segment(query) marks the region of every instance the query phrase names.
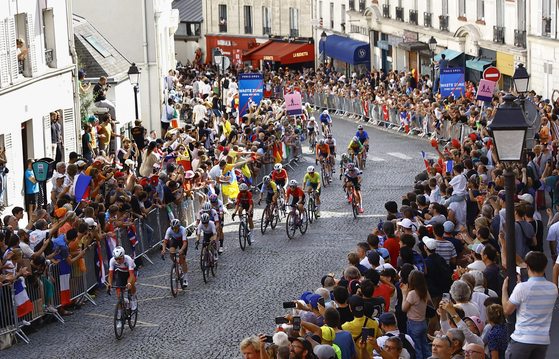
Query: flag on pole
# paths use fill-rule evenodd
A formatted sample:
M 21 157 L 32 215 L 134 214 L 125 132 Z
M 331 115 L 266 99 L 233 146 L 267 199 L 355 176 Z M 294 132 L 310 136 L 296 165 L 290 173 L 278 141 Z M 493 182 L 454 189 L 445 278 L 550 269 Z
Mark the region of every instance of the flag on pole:
M 130 226 L 129 225 L 127 232 L 129 240 L 132 245 L 132 254 L 133 254 L 132 258 L 135 258 L 135 246 L 137 242 L 136 233 L 136 229 L 134 225 Z M 168 205 L 166 208 L 170 209 L 170 207 Z
M 87 175 L 80 174 L 77 179 L 76 181 L 75 188 L 75 194 L 76 202 L 79 203 L 82 199 L 86 199 L 89 195 L 89 188 L 91 181 L 92 177 Z
M 32 312 L 34 308 L 28 296 L 23 283 L 23 278 L 20 278 L 14 282 L 15 296 L 15 303 L 17 307 L 17 312 L 18 318 L 23 316 L 28 313 Z
M 424 151 L 421 151 L 422 155 L 427 171 L 429 171 L 430 165 L 429 161 L 427 160 L 426 155 Z
M 453 170 L 453 161 L 451 160 L 447 161 L 446 161 L 443 167 L 443 171 L 446 172 L 452 172 Z
M 70 275 L 71 271 L 71 267 L 64 259 L 59 263 L 60 277 L 60 297 L 62 306 L 70 305 L 71 301 L 69 287 Z
M 103 263 L 101 247 L 99 243 L 98 242 L 96 247 L 97 257 L 97 261 L 96 265 L 98 266 L 99 270 L 99 276 L 98 280 L 100 286 L 104 283 L 106 274 L 105 269 Z

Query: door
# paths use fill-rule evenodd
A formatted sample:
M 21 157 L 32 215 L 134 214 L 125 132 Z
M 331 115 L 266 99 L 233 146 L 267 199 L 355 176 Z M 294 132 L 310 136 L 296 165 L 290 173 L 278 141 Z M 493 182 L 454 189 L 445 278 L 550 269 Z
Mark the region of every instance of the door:
M 417 57 L 417 52 L 409 52 L 409 70 L 416 69 L 417 72 L 418 66 Z

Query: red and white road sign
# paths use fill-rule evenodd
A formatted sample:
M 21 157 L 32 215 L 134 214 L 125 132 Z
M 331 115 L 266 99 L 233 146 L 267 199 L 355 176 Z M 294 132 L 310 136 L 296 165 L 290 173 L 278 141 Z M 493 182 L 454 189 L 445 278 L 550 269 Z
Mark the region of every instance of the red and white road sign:
M 500 70 L 497 67 L 491 66 L 487 68 L 486 68 L 483 73 L 483 78 L 486 80 L 494 82 L 498 82 L 501 78 L 501 74 Z

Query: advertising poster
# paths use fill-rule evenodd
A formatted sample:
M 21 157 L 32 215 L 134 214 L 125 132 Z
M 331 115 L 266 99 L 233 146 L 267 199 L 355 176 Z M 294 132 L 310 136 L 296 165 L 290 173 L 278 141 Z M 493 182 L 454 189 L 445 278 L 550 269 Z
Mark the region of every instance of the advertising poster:
M 244 116 L 247 112 L 249 104 L 253 102 L 259 105 L 263 97 L 264 88 L 263 83 L 263 74 L 259 73 L 248 73 L 246 74 L 239 74 L 239 117 Z

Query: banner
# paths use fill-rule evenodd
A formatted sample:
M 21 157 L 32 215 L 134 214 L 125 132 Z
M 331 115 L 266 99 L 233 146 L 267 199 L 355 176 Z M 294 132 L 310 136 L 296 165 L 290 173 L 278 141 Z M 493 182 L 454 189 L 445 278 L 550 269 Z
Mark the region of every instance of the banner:
M 295 93 L 293 94 L 285 95 L 286 112 L 288 116 L 302 115 L 302 111 L 301 94 L 299 93 Z
M 249 104 L 252 102 L 256 103 L 258 105 L 263 97 L 263 92 L 264 88 L 263 83 L 263 74 L 259 73 L 248 73 L 246 74 L 239 74 L 239 117 L 244 116 L 247 112 Z
M 490 102 L 492 99 L 493 94 L 496 83 L 492 81 L 481 79 L 478 88 L 477 96 L 476 99 L 488 102 Z
M 447 97 L 453 95 L 457 97 L 461 96 L 460 88 L 465 95 L 465 73 L 463 67 L 453 67 L 451 68 L 446 68 L 440 69 L 440 92 L 442 97 Z

